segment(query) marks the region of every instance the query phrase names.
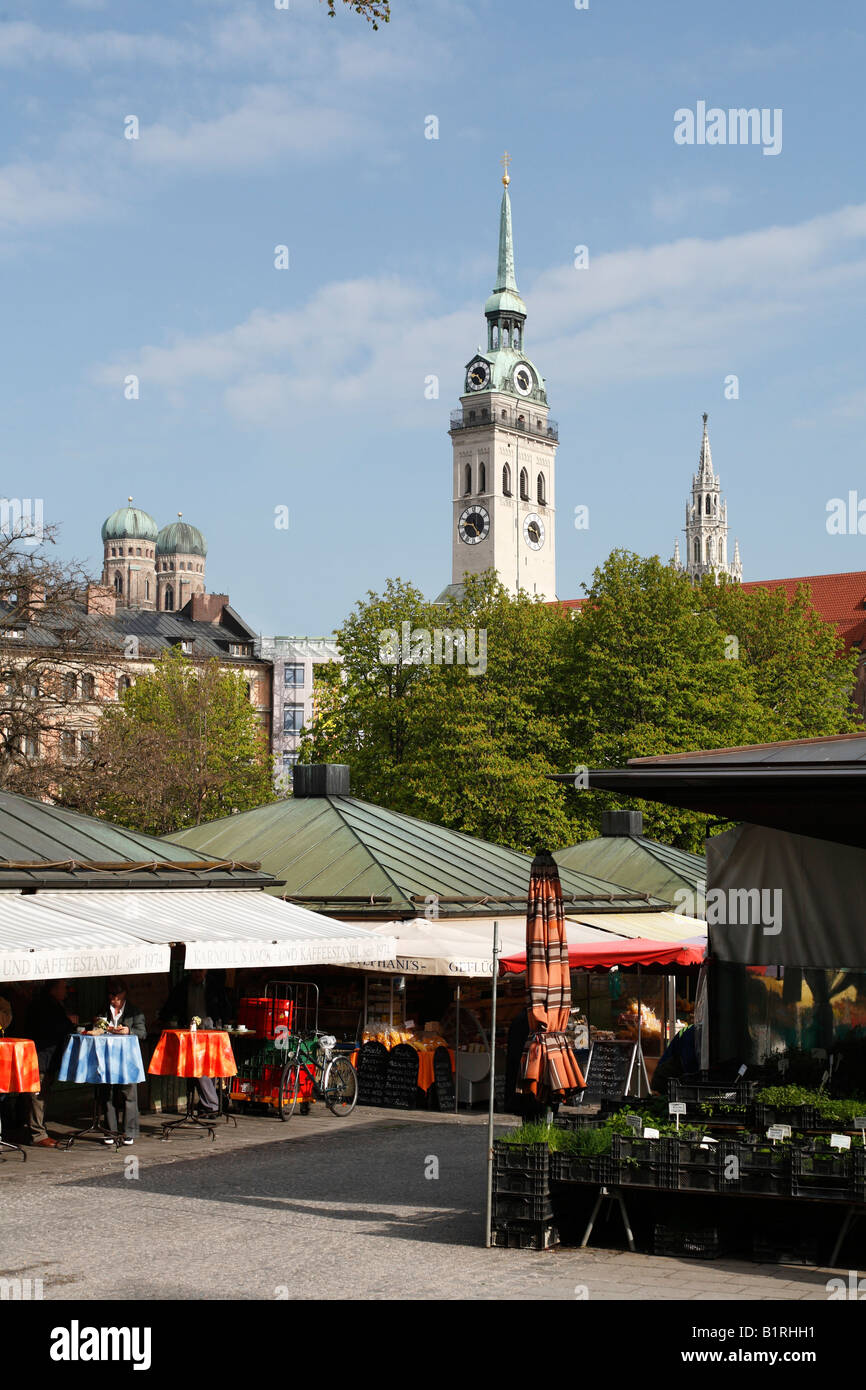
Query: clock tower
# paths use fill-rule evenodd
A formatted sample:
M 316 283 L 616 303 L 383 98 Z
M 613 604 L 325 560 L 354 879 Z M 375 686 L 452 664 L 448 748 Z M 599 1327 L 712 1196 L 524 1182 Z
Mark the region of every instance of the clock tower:
M 452 583 L 440 599 L 459 592 L 466 573 L 479 574 L 492 568 L 513 595 L 518 589 L 547 600 L 555 599 L 555 458 L 558 441 L 557 425 L 550 419 L 543 378 L 524 351 L 526 308 L 516 286 L 507 154 L 500 215 L 498 264 L 495 289 L 486 302 L 487 342 L 467 363 L 460 409 L 452 412 L 450 431 L 453 449 Z

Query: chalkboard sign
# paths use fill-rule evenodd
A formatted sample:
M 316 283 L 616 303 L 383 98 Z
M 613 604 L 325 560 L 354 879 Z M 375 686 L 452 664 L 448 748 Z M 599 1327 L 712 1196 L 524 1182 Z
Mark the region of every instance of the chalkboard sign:
M 359 1050 L 356 1070 L 358 1077 L 358 1104 L 363 1105 L 379 1106 L 383 1105 L 389 1064 L 389 1056 L 387 1048 L 378 1042 L 372 1041 L 362 1045 Z
M 453 1111 L 455 1100 L 454 1082 L 450 1056 L 446 1047 L 436 1047 L 433 1057 L 435 1095 L 438 1111 Z
M 622 1099 L 628 1092 L 637 1056 L 637 1043 L 632 1041 L 596 1040 L 592 1046 L 584 1078 L 586 1082 L 585 1101 L 590 1102 Z
M 419 1065 L 418 1052 L 409 1045 L 401 1044 L 390 1050 L 382 1103 L 386 1108 L 401 1108 L 410 1109 L 415 1107 Z

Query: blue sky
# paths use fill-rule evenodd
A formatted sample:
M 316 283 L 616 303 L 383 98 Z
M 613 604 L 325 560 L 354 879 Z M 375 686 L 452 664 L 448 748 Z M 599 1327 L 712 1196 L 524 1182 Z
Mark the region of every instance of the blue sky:
M 451 464 L 448 417 L 461 389 L 463 366 L 484 336 L 483 303 L 494 283 L 502 149 L 510 150 L 518 283 L 528 306 L 526 349 L 544 375 L 561 440 L 557 472 L 558 591 L 569 598 L 615 545 L 670 557 L 699 450 L 703 410 L 747 579 L 866 568 L 866 537 L 828 535 L 826 502 L 855 488 L 866 499 L 863 325 L 866 302 L 866 205 L 861 172 L 866 19 L 862 3 L 734 0 L 715 6 L 596 0 L 579 12 L 570 0 L 393 0 L 393 22 L 376 32 L 348 11 L 331 20 L 317 0 L 268 1 L 58 0 L 46 8 L 7 0 L 0 23 L 0 274 L 3 280 L 2 374 L 5 494 L 43 497 L 45 518 L 62 524 L 62 550 L 101 568 L 100 522 L 130 494 L 163 525 L 180 510 L 208 536 L 208 582 L 265 633 L 328 633 L 365 592 L 400 574 L 432 597 L 450 580 Z M 759 146 L 676 145 L 673 113 L 697 104 L 783 110 L 782 153 L 766 157 Z M 124 399 L 124 377 L 140 376 L 140 399 Z M 575 506 L 589 506 L 590 530 L 573 528 Z M 575 245 L 589 246 L 589 269 L 573 268 Z M 289 270 L 274 269 L 276 245 L 289 246 Z M 124 139 L 126 116 L 139 117 L 139 140 Z M 724 380 L 739 376 L 739 400 L 725 400 Z M 273 526 L 277 506 L 289 506 L 289 531 Z M 424 397 L 428 375 L 440 377 L 439 400 Z M 427 116 L 438 117 L 439 139 L 425 139 Z

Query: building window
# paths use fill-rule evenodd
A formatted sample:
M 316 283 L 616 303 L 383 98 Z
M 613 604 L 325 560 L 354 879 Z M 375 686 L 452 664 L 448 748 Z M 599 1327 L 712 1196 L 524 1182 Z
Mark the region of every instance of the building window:
M 546 504 L 545 484 L 543 474 L 539 473 L 537 477 L 537 501 L 541 506 Z
M 82 732 L 80 736 L 80 753 L 82 757 L 92 758 L 94 751 L 94 735 L 89 732 Z
M 299 759 L 299 753 L 296 751 L 283 752 L 281 760 L 283 774 L 291 784 L 293 778 L 293 770 Z
M 529 500 L 528 473 L 524 467 L 520 472 L 519 485 L 520 499 L 527 501 Z
M 502 482 L 503 494 L 509 498 L 511 495 L 511 478 L 509 464 L 504 464 L 502 471 Z
M 305 667 L 303 663 L 287 663 L 284 668 L 284 685 L 292 687 L 302 687 L 305 683 Z
M 478 487 L 479 493 L 484 494 L 486 491 L 486 466 L 484 461 L 480 461 L 479 466 L 479 485 Z
M 141 548 L 137 546 L 136 550 L 136 554 L 137 556 L 141 556 Z
M 39 740 L 38 735 L 25 735 L 22 740 L 22 750 L 25 756 L 33 761 L 39 758 Z
M 467 496 L 471 495 L 472 491 L 472 476 L 471 465 L 467 463 L 465 466 L 464 483 L 464 495 Z
M 123 579 L 120 572 L 116 572 L 114 578 L 114 585 L 115 591 L 118 596 L 122 596 L 123 592 Z
M 181 650 L 185 654 L 192 654 L 194 645 L 193 639 L 182 639 L 180 643 Z
M 117 698 L 120 699 L 126 692 L 132 688 L 132 681 L 130 677 L 126 676 L 121 676 L 117 682 Z
M 696 538 L 694 542 L 693 552 L 694 558 L 694 562 L 698 564 L 701 562 L 701 551 L 700 540 Z
M 299 704 L 284 705 L 283 712 L 283 733 L 298 734 L 303 730 L 304 706 Z
M 165 611 L 174 611 L 174 591 L 172 586 L 167 586 L 165 592 L 164 603 Z
M 145 581 L 145 596 L 146 600 L 150 600 L 150 584 L 148 578 Z
M 62 698 L 65 700 L 73 700 L 77 698 L 78 690 L 77 676 L 71 672 L 65 674 L 62 680 Z
M 95 677 L 91 674 L 84 674 L 81 679 L 81 695 L 82 699 L 93 700 L 96 694 L 95 687 Z
M 233 656 L 244 657 L 252 655 L 250 644 L 236 643 L 229 644 L 229 653 Z
M 60 735 L 60 750 L 61 756 L 64 761 L 69 761 L 75 758 L 76 754 L 77 738 L 75 731 L 63 730 Z

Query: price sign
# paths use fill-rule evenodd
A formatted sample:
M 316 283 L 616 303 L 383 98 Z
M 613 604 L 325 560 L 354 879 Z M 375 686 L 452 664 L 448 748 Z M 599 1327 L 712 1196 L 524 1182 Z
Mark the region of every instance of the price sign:
M 781 1138 L 790 1138 L 792 1134 L 792 1128 L 790 1125 L 785 1124 L 776 1126 L 782 1131 Z
M 670 1115 L 685 1115 L 687 1112 L 687 1106 L 685 1102 L 670 1102 L 668 1107 Z
M 660 1133 L 658 1129 L 648 1127 L 643 1130 L 643 1138 L 659 1139 Z
M 643 1122 L 640 1116 L 636 1115 L 628 1114 L 624 1116 L 626 1122 L 629 1126 L 636 1134 L 640 1134 L 643 1126 Z
M 851 1146 L 851 1141 L 850 1136 L 834 1133 L 830 1137 L 830 1146 L 842 1150 L 848 1150 Z
M 746 1073 L 747 1067 L 744 1063 L 740 1067 L 737 1074 L 739 1080 L 742 1076 Z
M 789 1127 L 778 1125 L 773 1125 L 768 1128 L 767 1133 L 767 1137 L 774 1141 L 786 1138 L 786 1128 L 790 1134 Z
M 853 1124 L 855 1128 L 862 1129 L 866 1129 L 866 1116 L 860 1116 L 854 1118 Z

